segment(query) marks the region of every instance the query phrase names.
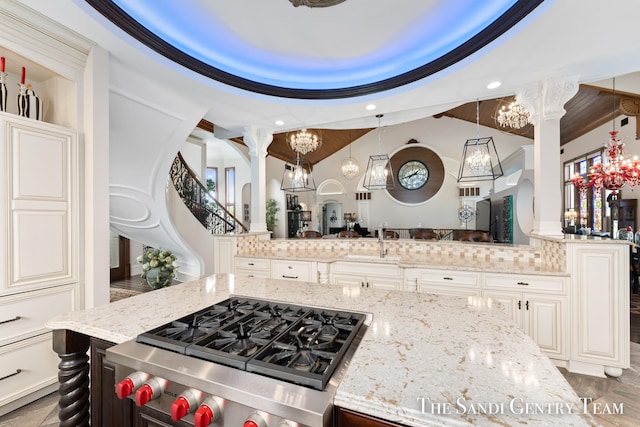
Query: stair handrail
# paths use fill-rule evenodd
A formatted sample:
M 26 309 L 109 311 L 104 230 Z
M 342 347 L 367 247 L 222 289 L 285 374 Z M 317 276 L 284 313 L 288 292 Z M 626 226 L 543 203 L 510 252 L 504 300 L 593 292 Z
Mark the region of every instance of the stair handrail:
M 185 204 L 201 223 L 211 232 L 215 234 L 224 234 L 235 231 L 238 225 L 244 233 L 249 229 L 223 206 L 198 178 L 195 173 L 186 162 L 179 151 L 171 167 L 171 178 L 174 186 Z M 188 183 L 195 186 L 195 192 L 193 188 L 187 188 Z M 201 215 L 202 210 L 208 215 Z M 211 205 L 216 205 L 214 209 Z M 223 215 L 218 212 L 221 211 Z

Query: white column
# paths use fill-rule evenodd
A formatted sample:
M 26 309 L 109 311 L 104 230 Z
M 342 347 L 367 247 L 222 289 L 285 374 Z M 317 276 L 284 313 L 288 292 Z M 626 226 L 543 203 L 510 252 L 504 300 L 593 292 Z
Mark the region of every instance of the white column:
M 251 164 L 251 219 L 250 232 L 267 232 L 266 221 L 266 161 L 267 149 L 273 139 L 273 135 L 272 131 L 264 129 L 252 127 L 248 127 L 244 131 L 243 135 L 245 144 L 249 147 L 250 160 Z
M 576 78 L 554 78 L 544 80 L 534 87 L 522 91 L 516 95 L 517 102 L 528 110 L 531 114 L 530 121 L 534 126 L 534 220 L 532 234 L 551 236 L 562 236 L 562 167 L 560 159 L 560 119 L 566 112 L 562 106 L 577 93 L 579 86 Z

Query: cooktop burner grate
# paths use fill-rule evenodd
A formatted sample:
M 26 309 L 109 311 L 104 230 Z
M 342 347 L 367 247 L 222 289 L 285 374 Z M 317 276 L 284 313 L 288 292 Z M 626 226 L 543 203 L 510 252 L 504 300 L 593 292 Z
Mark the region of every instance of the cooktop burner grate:
M 337 311 L 250 299 L 233 297 L 225 301 L 139 335 L 136 341 L 175 352 L 307 386 L 322 390 L 325 386 L 365 319 L 363 314 Z

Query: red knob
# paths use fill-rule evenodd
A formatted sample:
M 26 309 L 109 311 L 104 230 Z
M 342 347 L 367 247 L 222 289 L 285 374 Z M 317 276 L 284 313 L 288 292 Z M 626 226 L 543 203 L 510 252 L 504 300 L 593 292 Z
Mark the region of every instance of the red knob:
M 213 421 L 214 415 L 211 409 L 206 405 L 201 405 L 194 415 L 194 423 L 195 427 L 205 427 L 209 425 Z
M 116 392 L 117 396 L 119 399 L 123 399 L 127 397 L 133 392 L 134 388 L 134 383 L 132 379 L 130 378 L 125 378 L 124 380 L 120 381 L 117 385 Z
M 145 384 L 136 391 L 135 399 L 138 406 L 143 406 L 153 399 L 153 392 L 152 388 L 149 384 Z
M 178 421 L 184 417 L 189 411 L 190 406 L 188 400 L 182 396 L 179 396 L 173 403 L 171 409 L 171 416 L 174 421 Z
M 243 427 L 267 427 L 267 424 L 264 418 L 259 413 L 255 412 L 254 411 L 246 420 L 243 425 Z

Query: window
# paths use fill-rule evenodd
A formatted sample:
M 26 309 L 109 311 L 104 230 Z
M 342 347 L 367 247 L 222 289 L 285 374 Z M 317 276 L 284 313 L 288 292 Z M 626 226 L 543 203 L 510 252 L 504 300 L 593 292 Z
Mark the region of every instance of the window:
M 225 168 L 225 208 L 231 215 L 235 216 L 235 167 Z
M 214 196 L 217 200 L 218 180 L 218 172 L 217 167 L 207 167 L 206 174 L 206 187 Z
M 564 164 L 564 200 L 563 213 L 573 209 L 578 215 L 576 222 L 576 227 L 588 227 L 595 231 L 609 231 L 605 219 L 609 214 L 609 210 L 605 203 L 606 197 L 610 194 L 610 190 L 604 190 L 599 194 L 591 188 L 587 189 L 585 192 L 581 192 L 572 184 L 571 179 L 576 173 L 584 177 L 593 166 L 602 162 L 603 151 L 600 149 L 596 151 L 589 153 L 582 157 L 569 161 Z

